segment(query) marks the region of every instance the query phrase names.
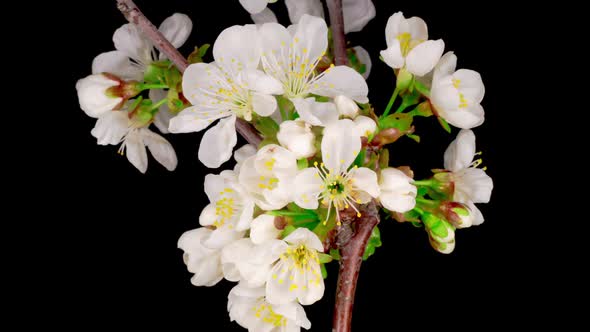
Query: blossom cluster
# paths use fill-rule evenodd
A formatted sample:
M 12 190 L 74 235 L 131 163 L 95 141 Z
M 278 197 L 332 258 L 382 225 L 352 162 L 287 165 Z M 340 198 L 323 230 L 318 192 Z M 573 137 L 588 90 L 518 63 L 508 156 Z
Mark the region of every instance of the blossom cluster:
M 324 292 L 325 264 L 340 257 L 333 236 L 346 220 L 363 217 L 365 203 L 376 202 L 389 218 L 423 227 L 434 250 L 449 254 L 455 247 L 455 230 L 483 223 L 483 216 L 474 203 L 488 203 L 494 184 L 477 158 L 473 128 L 484 122 L 482 77 L 475 71 L 456 68 L 457 58 L 451 51 L 444 54 L 443 40 L 429 40 L 426 23 L 418 17 L 406 18 L 400 11 L 390 17 L 385 32 L 387 48 L 381 52 L 382 61 L 394 70 L 397 80 L 391 101 L 379 117 L 369 102 L 366 78 L 371 65 L 358 49 L 349 49 L 349 60 L 359 66 L 334 66 L 328 45 L 329 31 L 320 1 L 285 1 L 293 24 L 287 28 L 277 23 L 265 0 L 240 0 L 258 25 L 231 26 L 221 32 L 212 47 L 213 62 L 203 62 L 209 45 L 203 45 L 189 56 L 190 66 L 181 74 L 132 23 L 117 29 L 113 38 L 116 50 L 98 55 L 92 64 L 92 74 L 76 84 L 82 111 L 98 120 L 91 133 L 100 145 L 121 145 L 120 150 L 141 173 L 147 170 L 146 146 L 158 162 L 172 171 L 178 162 L 172 145 L 149 128 L 153 124 L 162 134 L 204 131 L 197 157 L 207 167 L 218 168 L 234 156 L 235 168 L 206 176 L 203 187 L 210 202 L 202 211 L 198 220 L 202 227 L 183 233 L 178 242 L 195 286 L 213 286 L 223 279 L 238 283 L 228 295 L 229 318 L 250 331 L 297 331 L 311 328 L 303 307 L 322 299 Z M 387 145 L 405 137 L 419 141 L 412 119 L 435 116 L 445 130 L 451 131 L 450 125 L 462 129 L 444 153 L 444 169 L 436 169 L 430 179 L 415 180 L 410 167 L 391 167 Z M 376 14 L 372 1 L 343 1 L 346 31 L 358 31 Z M 159 30 L 176 48 L 185 43 L 192 29 L 191 20 L 184 14 L 175 14 L 164 21 Z M 234 151 L 237 144 L 236 121 L 249 122 L 263 138 L 260 146 L 246 145 Z M 372 240 L 366 248 L 365 259 L 381 242 Z M 396 111 L 389 114 L 398 97 L 402 100 Z

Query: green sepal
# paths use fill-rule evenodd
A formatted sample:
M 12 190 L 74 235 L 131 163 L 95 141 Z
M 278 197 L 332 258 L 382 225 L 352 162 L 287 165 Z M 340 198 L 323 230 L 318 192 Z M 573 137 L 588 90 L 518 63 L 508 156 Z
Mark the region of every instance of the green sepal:
M 408 89 L 412 83 L 412 82 L 414 78 L 413 74 L 412 74 L 403 68 L 401 69 L 400 69 L 397 75 L 396 82 L 396 87 L 401 91 Z
M 378 227 L 376 226 L 372 231 L 371 235 L 369 239 L 363 255 L 363 260 L 365 260 L 375 253 L 376 248 L 381 246 L 382 244 L 380 237 L 380 232 Z
M 333 259 L 333 257 L 331 255 L 322 253 L 318 253 L 318 256 L 319 262 L 323 264 L 331 262 Z
M 200 47 L 195 47 L 194 51 L 188 56 L 188 60 L 189 64 L 199 63 L 203 62 L 203 58 L 210 47 L 212 45 L 208 44 L 205 44 Z
M 447 121 L 441 117 L 437 117 L 438 121 L 444 130 L 448 132 L 449 133 L 451 133 L 451 128 Z
M 341 258 L 339 249 L 330 249 L 329 253 L 332 258 L 337 261 L 339 261 Z
M 307 158 L 304 158 L 297 160 L 297 166 L 299 170 L 301 170 L 309 167 L 309 163 Z
M 319 265 L 321 266 L 321 271 L 322 277 L 323 279 L 327 279 L 328 276 L 327 269 L 326 269 L 324 264 Z
M 379 163 L 380 169 L 384 169 L 388 167 L 389 165 L 389 150 L 387 149 L 383 149 L 380 151 L 379 158 Z
M 423 196 L 428 192 L 428 188 L 427 187 L 419 186 L 418 185 L 418 189 L 417 192 L 418 196 Z
M 159 84 L 166 83 L 166 74 L 172 67 L 170 60 L 165 60 L 161 61 L 154 62 L 148 65 L 145 70 L 144 75 L 144 82 L 148 84 Z
M 361 150 L 355 159 L 351 166 L 352 167 L 356 166 L 359 167 L 363 167 L 365 159 L 366 153 L 366 149 L 361 149 Z
M 413 121 L 413 117 L 411 115 L 403 113 L 399 113 L 395 114 L 391 114 L 385 117 L 379 119 L 379 129 L 395 128 L 402 132 L 409 130 L 411 126 Z
M 430 90 L 423 84 L 417 80 L 415 80 L 414 83 L 414 87 L 418 92 L 427 97 L 431 96 L 430 95 Z
M 411 139 L 418 143 L 420 143 L 420 136 L 413 134 L 407 134 L 406 136 Z

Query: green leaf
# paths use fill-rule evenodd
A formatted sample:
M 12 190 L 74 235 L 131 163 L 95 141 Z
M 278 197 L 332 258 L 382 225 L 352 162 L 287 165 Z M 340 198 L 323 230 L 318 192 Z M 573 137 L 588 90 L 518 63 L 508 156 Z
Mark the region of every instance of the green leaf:
M 341 259 L 341 258 L 340 254 L 339 249 L 330 249 L 329 253 L 332 258 L 337 261 Z
M 410 138 L 418 143 L 420 143 L 420 136 L 413 134 L 407 134 L 406 136 Z
M 210 47 L 212 45 L 208 44 L 204 44 L 198 49 L 198 53 L 199 57 L 203 58 Z
M 297 212 L 301 212 L 305 210 L 294 203 L 290 203 L 287 205 L 287 209 L 290 211 Z
M 319 262 L 322 263 L 322 264 L 331 262 L 333 259 L 331 255 L 322 253 L 318 253 Z
M 270 117 L 258 117 L 252 120 L 255 128 L 266 138 L 276 138 L 276 134 L 278 133 L 279 129 L 279 125 Z
M 418 191 L 417 192 L 418 196 L 423 196 L 428 192 L 428 188 L 426 187 L 418 187 Z
M 443 128 L 444 129 L 449 133 L 451 133 L 451 128 L 449 124 L 448 124 L 446 120 L 439 116 L 438 118 L 437 116 L 438 121 Z
M 415 89 L 423 95 L 427 97 L 431 96 L 430 95 L 430 90 L 423 84 L 417 80 L 416 81 L 415 79 L 414 84 Z
M 366 154 L 366 149 L 362 149 L 357 156 L 354 161 L 351 167 L 354 167 L 355 165 L 358 167 L 363 167 L 364 165 L 365 158 Z
M 307 168 L 308 168 L 309 164 L 307 158 L 303 158 L 298 160 L 297 161 L 297 166 L 299 170 L 301 170 Z
M 286 237 L 298 228 L 292 225 L 287 225 L 284 229 L 281 234 L 281 238 L 285 238 Z
M 395 114 L 391 114 L 384 118 L 379 119 L 379 127 L 382 129 L 395 128 L 402 132 L 409 130 L 411 126 L 413 121 L 413 117 L 411 115 L 402 113 L 397 113 Z
M 380 232 L 377 226 L 373 230 L 369 239 L 363 255 L 363 260 L 369 259 L 368 258 L 372 255 L 373 255 L 377 247 L 380 247 L 382 244 L 380 237 Z
M 321 264 L 321 272 L 323 279 L 326 279 L 328 276 L 328 274 L 324 264 Z

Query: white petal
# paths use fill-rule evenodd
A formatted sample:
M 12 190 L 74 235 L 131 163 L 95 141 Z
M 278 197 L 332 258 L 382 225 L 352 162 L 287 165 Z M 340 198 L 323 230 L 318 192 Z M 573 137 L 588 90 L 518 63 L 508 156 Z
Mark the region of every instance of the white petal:
M 256 25 L 247 25 L 245 26 L 233 26 L 226 29 L 219 35 L 213 47 L 213 56 L 218 66 L 225 69 L 226 72 L 236 75 L 242 70 L 257 69 L 260 58 L 261 51 Z
M 92 74 L 109 73 L 115 75 L 124 80 L 141 80 L 143 77 L 143 73 L 138 66 L 132 64 L 128 56 L 124 52 L 118 51 L 112 51 L 108 52 L 102 53 L 95 57 L 92 64 Z
M 362 191 L 368 193 L 371 197 L 376 198 L 380 195 L 380 190 L 377 178 L 377 174 L 372 170 L 368 168 L 364 167 L 350 169 L 349 175 L 352 180 L 353 178 L 353 187 L 355 191 Z
M 427 26 L 424 20 L 418 17 L 412 17 L 406 20 L 408 28 L 408 32 L 410 33 L 412 40 L 424 41 L 428 40 L 428 31 Z
M 145 173 L 147 169 L 148 162 L 146 148 L 142 140 L 142 138 L 138 130 L 134 130 L 127 135 L 124 141 L 125 147 L 125 152 L 130 163 L 136 167 L 141 173 Z
M 377 129 L 377 125 L 374 120 L 366 116 L 359 115 L 361 116 L 357 116 L 354 120 L 355 130 L 354 128 L 356 135 L 357 135 L 361 137 L 368 137 L 374 133 Z
M 97 145 L 118 145 L 129 130 L 129 126 L 128 113 L 125 111 L 113 111 L 105 114 L 98 118 L 94 128 L 92 129 L 91 133 L 97 140 Z
M 473 225 L 477 225 L 476 226 L 481 224 L 484 222 L 484 218 L 482 213 L 481 212 L 473 202 L 467 202 L 467 204 L 470 210 L 470 213 L 473 217 L 473 222 L 472 220 Z
M 275 217 L 267 214 L 262 214 L 253 220 L 251 225 L 250 236 L 251 239 L 254 244 L 261 244 L 270 240 L 277 239 L 282 231 L 275 227 Z
M 474 103 L 480 103 L 483 99 L 485 92 L 485 88 L 481 76 L 478 72 L 471 70 L 464 69 L 460 69 L 453 74 L 453 78 L 459 82 L 459 89 L 463 96 Z
M 287 8 L 290 20 L 294 24 L 298 23 L 302 17 L 302 16 L 306 14 L 318 17 L 324 18 L 324 13 L 323 6 L 320 0 L 285 0 L 285 4 Z
M 372 61 L 370 55 L 366 49 L 361 46 L 356 46 L 353 48 L 355 52 L 359 62 L 365 65 L 365 72 L 362 74 L 363 78 L 368 79 L 369 76 L 372 68 Z
M 241 163 L 246 159 L 250 157 L 255 155 L 257 151 L 255 146 L 254 148 L 254 146 L 250 144 L 247 144 L 234 151 L 234 159 L 235 159 L 237 163 Z
M 389 17 L 386 27 L 385 33 L 387 46 L 390 48 L 396 40 L 399 50 L 399 41 L 397 37 L 400 32 L 400 28 L 401 22 L 405 20 L 404 16 L 402 12 L 397 12 Z
M 163 104 L 165 105 L 160 106 L 158 113 L 154 116 L 154 124 L 158 129 L 161 133 L 165 134 L 169 133 L 168 128 L 170 124 L 170 120 L 175 116 L 171 113 L 167 104 Z M 149 89 L 149 97 L 152 102 L 155 103 L 167 97 L 167 92 L 161 89 Z
M 322 96 L 333 97 L 340 95 L 346 96 L 360 103 L 368 103 L 368 87 L 366 82 L 362 75 L 350 67 L 344 66 L 335 66 L 325 71 L 323 76 L 313 85 L 311 92 Z
M 459 133 L 454 141 L 450 143 L 444 154 L 444 165 L 445 169 L 455 172 L 467 168 L 473 161 L 476 151 L 475 135 L 472 131 L 463 129 Z
M 386 168 L 381 171 L 380 175 L 379 184 L 381 192 L 379 198 L 382 205 L 388 210 L 403 213 L 413 209 L 415 205 L 415 199 L 417 192 L 417 188 L 409 182 L 413 180 L 399 170 L 394 168 Z
M 267 0 L 239 0 L 240 4 L 251 14 L 255 14 L 260 12 L 267 7 L 268 2 L 270 1 Z
M 113 80 L 102 74 L 93 74 L 77 81 L 76 86 L 77 93 L 80 107 L 88 116 L 97 118 L 111 111 L 121 103 L 123 99 L 119 97 L 111 97 L 107 95 L 107 90 L 112 87 L 120 85 L 118 81 Z
M 432 71 L 442 56 L 444 49 L 444 42 L 440 39 L 438 40 L 429 40 L 418 45 L 409 52 L 406 59 L 406 67 L 409 72 L 417 76 L 423 76 Z
M 258 174 L 269 177 L 280 177 L 278 176 L 291 177 L 297 173 L 297 162 L 295 157 L 292 152 L 276 144 L 270 144 L 261 148 L 257 153 L 254 162 Z
M 258 93 L 254 91 L 251 95 L 251 99 L 252 107 L 254 112 L 261 116 L 269 116 L 275 112 L 277 108 L 277 101 L 275 97 L 271 95 Z
M 415 206 L 416 201 L 414 196 L 408 195 L 403 195 L 396 192 L 382 192 L 379 198 L 381 203 L 387 210 L 392 211 L 403 213 L 412 210 Z
M 203 239 L 209 236 L 211 230 L 204 228 L 198 228 L 184 233 L 180 238 L 178 242 L 178 247 L 184 251 L 184 257 L 187 268 L 191 273 L 195 273 L 191 280 L 194 286 L 212 286 L 218 283 L 223 277 L 221 269 L 220 259 L 220 255 L 219 251 L 206 248 L 201 244 Z
M 344 23 L 345 33 L 354 32 L 359 32 L 365 27 L 367 23 L 375 17 L 376 13 L 375 7 L 372 2 L 372 0 L 343 0 L 342 2 Z
M 211 123 L 219 118 L 225 117 L 231 114 L 231 112 L 219 112 L 215 110 L 208 110 L 193 106 L 185 109 L 176 116 L 170 119 L 168 130 L 172 133 L 181 133 L 198 132 L 208 127 Z
M 201 212 L 199 216 L 199 224 L 202 226 L 209 226 L 213 225 L 216 221 L 217 219 L 216 208 L 215 204 L 211 203 L 206 206 Z
M 324 135 L 321 143 L 322 159 L 329 171 L 337 173 L 346 171 L 355 159 L 360 151 L 361 147 L 361 140 L 359 136 L 354 133 L 354 123 L 348 119 L 344 119 L 332 123 L 324 128 Z
M 254 209 L 255 205 L 253 200 L 248 197 L 242 197 L 242 211 L 239 219 L 234 228 L 238 231 L 242 231 L 246 230 L 250 228 L 253 217 Z
M 447 111 L 440 115 L 450 124 L 456 127 L 464 129 L 468 129 L 473 128 L 479 126 L 484 122 L 485 118 L 485 113 L 483 107 L 479 104 L 469 105 L 469 106 L 465 108 L 459 108 L 451 109 Z
M 297 159 L 312 157 L 316 153 L 315 140 L 315 136 L 311 129 L 311 125 L 300 119 L 293 121 L 285 121 L 280 124 L 280 128 L 277 134 L 277 138 L 280 144 L 285 147 L 294 154 Z
M 324 248 L 322 243 L 316 234 L 306 228 L 302 227 L 297 229 L 287 236 L 284 241 L 292 245 L 300 245 L 302 244 L 309 248 L 314 249 L 320 252 L 324 252 Z
M 268 7 L 256 14 L 251 14 L 251 17 L 254 23 L 258 25 L 258 24 L 271 23 L 277 23 L 278 21 L 276 16 L 273 11 L 269 8 Z
M 340 116 L 347 117 L 353 119 L 358 115 L 359 109 L 358 105 L 351 99 L 342 95 L 340 95 L 334 98 L 334 104 L 336 105 L 338 112 Z
M 321 187 L 323 182 L 319 176 L 319 172 L 317 168 L 312 167 L 301 170 L 294 179 L 293 197 L 293 201 L 299 206 L 306 209 L 310 209 L 314 210 L 318 208 L 318 197 L 322 190 Z
M 190 35 L 192 30 L 193 24 L 191 20 L 186 14 L 176 13 L 171 16 L 165 19 L 160 25 L 159 30 L 170 43 L 176 48 L 180 48 L 186 41 Z
M 131 23 L 127 23 L 116 30 L 113 36 L 113 41 L 116 49 L 122 52 L 129 57 L 144 65 L 150 64 L 153 60 L 152 56 L 153 46 L 151 42 L 142 34 L 138 27 Z
M 308 58 L 313 62 L 325 52 L 328 46 L 328 28 L 325 21 L 321 18 L 305 14 L 302 16 L 297 25 L 293 40 L 293 48 L 296 50 L 297 54 L 307 54 Z M 303 52 L 304 48 L 307 52 Z
M 283 94 L 283 87 L 280 81 L 266 74 L 262 71 L 258 70 L 249 70 L 241 73 L 240 78 L 246 87 L 250 90 L 258 92 L 262 94 L 273 95 Z
M 457 56 L 451 50 L 443 55 L 438 63 L 435 67 L 433 77 L 433 81 L 445 76 L 451 75 L 455 72 L 457 61 Z
M 304 308 L 299 304 L 295 302 L 291 302 L 286 304 L 273 306 L 273 310 L 278 314 L 283 316 L 289 320 L 294 322 L 297 326 L 295 331 L 300 332 L 299 326 L 307 329 L 311 329 L 311 323 L 308 319 L 305 312 Z M 287 330 L 286 332 L 291 332 Z
M 216 168 L 231 158 L 233 149 L 237 142 L 237 137 L 235 129 L 235 123 L 236 119 L 235 114 L 226 118 L 219 120 L 218 124 L 211 128 L 204 134 L 199 148 L 198 155 L 199 160 L 206 166 L 210 168 Z
M 490 199 L 493 186 L 493 180 L 482 169 L 476 168 L 468 168 L 455 175 L 455 191 L 458 192 L 459 196 L 466 197 L 475 203 L 488 203 Z M 461 200 L 461 202 L 465 202 L 465 200 Z
M 289 54 L 289 45 L 292 41 L 292 37 L 289 33 L 285 27 L 277 23 L 266 23 L 259 28 L 260 42 L 263 49 L 266 54 Z M 283 66 L 286 71 L 287 69 L 287 65 L 286 62 Z
M 184 71 L 182 84 L 183 94 L 194 106 L 202 108 L 217 109 L 220 111 L 227 111 L 227 106 L 219 105 L 219 101 L 224 99 L 228 96 L 218 93 L 229 86 L 226 75 L 222 72 L 216 64 L 197 63 L 191 65 Z
M 325 126 L 338 120 L 339 114 L 335 104 L 328 102 L 316 102 L 314 98 L 308 98 L 304 99 L 300 98 L 291 98 L 295 108 L 301 119 L 310 124 L 316 126 Z
M 208 238 L 204 239 L 203 244 L 206 247 L 212 249 L 220 249 L 227 245 L 244 237 L 245 232 L 239 232 L 227 229 L 217 229 L 212 232 Z
M 382 57 L 384 62 L 389 66 L 394 69 L 402 68 L 405 63 L 405 59 L 401 51 L 401 46 L 399 41 L 400 40 L 396 39 L 389 44 L 391 44 L 387 49 L 380 52 L 381 57 Z
M 289 270 L 289 266 L 281 260 L 274 265 L 267 280 L 266 287 L 266 300 L 270 303 L 279 305 L 289 303 L 296 300 L 297 295 L 294 291 L 289 291 L 290 283 L 289 276 L 290 278 L 292 270 Z
M 174 149 L 170 143 L 165 139 L 161 136 L 152 132 L 148 129 L 141 129 L 141 133 L 143 141 L 150 151 L 153 157 L 168 170 L 172 171 L 176 168 L 177 164 L 177 157 L 175 153 Z

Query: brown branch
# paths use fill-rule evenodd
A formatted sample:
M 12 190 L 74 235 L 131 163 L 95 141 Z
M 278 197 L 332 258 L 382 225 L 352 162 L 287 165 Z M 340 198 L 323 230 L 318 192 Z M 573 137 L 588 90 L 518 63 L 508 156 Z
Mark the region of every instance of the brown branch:
M 337 242 L 339 246 L 341 259 L 336 294 L 336 300 L 333 318 L 333 327 L 332 332 L 350 332 L 352 317 L 355 293 L 361 265 L 366 246 L 374 228 L 380 221 L 377 207 L 374 201 L 373 201 L 360 209 L 361 217 L 357 218 L 353 218 L 350 224 L 343 220 L 343 225 L 337 237 Z
M 335 65 L 348 65 L 348 60 L 346 46 L 346 42 L 344 30 L 344 24 L 342 8 L 342 0 L 327 0 L 327 4 L 329 12 L 330 22 L 332 31 Z
M 117 7 L 129 22 L 135 24 L 140 30 L 154 45 L 159 51 L 167 56 L 175 65 L 179 69 L 181 73 L 185 71 L 189 64 L 186 58 L 169 42 L 151 22 L 140 10 L 132 0 L 117 0 Z M 258 146 L 262 140 L 260 136 L 252 126 L 242 119 L 238 119 L 236 123 L 236 131 L 249 143 Z

